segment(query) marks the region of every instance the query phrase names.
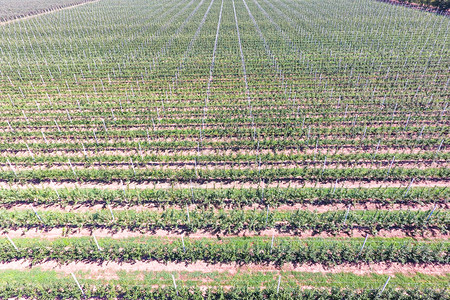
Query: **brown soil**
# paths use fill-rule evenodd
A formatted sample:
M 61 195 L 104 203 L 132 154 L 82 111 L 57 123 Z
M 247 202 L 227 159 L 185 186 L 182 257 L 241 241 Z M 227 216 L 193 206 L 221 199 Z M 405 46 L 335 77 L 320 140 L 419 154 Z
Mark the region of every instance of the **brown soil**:
M 131 155 L 138 155 L 149 156 L 156 155 L 173 156 L 177 155 L 184 156 L 198 156 L 219 155 L 223 156 L 252 155 L 259 155 L 274 154 L 274 150 L 264 149 L 256 150 L 252 149 L 224 150 L 218 148 L 214 149 L 207 149 L 201 148 L 199 152 L 195 149 L 189 150 L 148 150 L 142 147 L 142 151 L 137 152 L 137 149 L 118 150 L 102 150 L 98 151 L 86 149 L 86 153 L 88 157 L 103 156 L 117 156 L 128 157 Z M 357 146 L 351 146 L 348 148 L 332 149 L 324 148 L 321 146 L 316 149 L 314 147 L 301 150 L 294 149 L 280 150 L 276 150 L 276 154 L 281 155 L 293 155 L 304 154 L 311 155 L 315 154 L 320 155 L 329 155 L 369 153 L 374 153 L 377 145 L 369 147 L 371 149 L 363 149 Z M 59 157 L 64 156 L 69 157 L 78 157 L 80 158 L 85 156 L 82 147 L 75 150 L 46 150 L 45 155 L 40 154 L 40 150 L 32 150 L 35 157 Z M 382 147 L 381 144 L 376 154 L 391 154 L 404 151 L 404 149 L 393 148 L 389 147 Z M 11 156 L 24 157 L 31 157 L 29 150 L 5 151 L 4 155 L 11 153 Z M 436 151 L 419 148 L 410 148 L 405 153 L 416 154 L 421 152 Z M 448 153 L 447 149 L 442 148 L 441 153 Z
M 46 140 L 51 145 L 57 145 L 62 143 L 67 144 L 73 144 L 76 148 L 81 149 L 80 142 L 90 143 L 95 142 L 93 131 L 89 131 L 84 134 L 79 130 L 80 135 L 67 135 L 64 137 L 54 137 L 56 136 L 45 135 L 46 139 L 44 139 L 40 132 L 37 135 L 28 137 L 27 142 L 30 143 L 46 144 Z M 96 131 L 98 143 L 110 144 L 112 147 L 118 141 L 139 142 L 143 142 L 147 139 L 145 137 L 133 138 L 120 133 L 114 134 L 109 128 L 106 136 L 97 134 L 103 132 L 104 129 Z M 252 140 L 252 136 L 250 134 L 244 138 L 242 137 L 233 135 L 223 136 L 203 136 L 203 143 L 221 143 L 238 142 L 246 139 L 248 141 Z M 199 142 L 199 138 L 187 136 L 173 137 L 167 136 L 163 138 L 151 138 L 151 142 L 173 142 L 177 141 L 190 142 Z M 6 136 L 0 136 L 0 142 L 7 143 L 13 145 L 23 145 L 25 140 L 19 139 L 13 140 Z M 321 139 L 325 140 L 344 141 L 348 141 L 349 137 L 333 135 L 321 135 Z M 383 137 L 383 141 L 386 142 L 405 138 L 414 139 L 414 137 L 398 136 L 391 136 L 387 137 Z M 288 137 L 281 135 L 270 137 L 270 141 L 285 141 Z M 306 141 L 309 139 L 304 136 L 293 136 L 288 139 L 295 139 L 299 141 Z M 440 135 L 427 135 L 426 138 L 440 138 Z M 310 138 L 311 148 L 314 148 L 313 141 L 313 137 Z M 258 140 L 263 141 L 269 138 L 263 136 Z M 366 138 L 375 139 L 379 136 L 367 136 Z M 174 127 L 173 130 L 180 129 L 180 127 Z M 361 140 L 356 137 L 352 140 Z M 85 135 L 91 136 L 88 139 Z M 445 148 L 440 150 L 445 151 Z
M 258 272 L 274 272 L 278 273 L 282 271 L 306 272 L 319 273 L 340 273 L 344 272 L 359 275 L 377 274 L 390 275 L 400 274 L 407 275 L 413 275 L 417 273 L 442 276 L 447 275 L 450 271 L 450 265 L 433 265 L 431 264 L 423 265 L 388 263 L 358 264 L 345 264 L 334 266 L 328 266 L 320 264 L 304 264 L 300 265 L 286 264 L 281 267 L 273 265 L 263 265 L 249 264 L 241 266 L 234 264 L 209 264 L 202 262 L 198 262 L 189 264 L 183 263 L 173 263 L 145 262 L 127 263 L 107 262 L 100 264 L 95 264 L 79 262 L 74 262 L 67 264 L 62 264 L 52 261 L 31 265 L 31 261 L 23 260 L 13 262 L 0 264 L 0 270 L 20 270 L 24 271 L 29 269 L 38 268 L 43 271 L 53 271 L 62 272 L 68 274 L 72 272 L 84 272 L 92 274 L 110 274 L 109 278 L 118 278 L 113 275 L 120 271 L 134 272 L 138 271 L 145 272 L 196 272 L 209 273 L 214 272 L 234 274 L 245 272 L 253 273 Z
M 72 229 L 69 233 L 61 228 L 54 228 L 47 231 L 35 229 L 27 230 L 14 230 L 8 231 L 8 235 L 12 238 L 40 238 L 48 240 L 54 240 L 63 237 L 84 237 L 94 235 L 99 238 L 106 237 L 116 239 L 120 239 L 138 237 L 146 237 L 150 236 L 157 237 L 166 237 L 181 238 L 180 232 L 172 232 L 163 230 L 159 230 L 150 233 L 146 232 L 140 232 L 124 230 L 125 231 L 113 231 L 105 229 L 97 229 L 93 230 L 85 229 Z M 269 229 L 257 233 L 246 230 L 236 235 L 212 234 L 210 232 L 200 231 L 185 235 L 192 239 L 211 238 L 216 238 L 220 236 L 230 236 L 249 237 L 253 236 L 282 237 L 292 237 L 293 235 L 289 233 L 281 233 L 274 229 Z M 385 238 L 401 238 L 412 237 L 417 240 L 433 239 L 448 240 L 449 234 L 442 234 L 438 232 L 432 232 L 427 231 L 422 234 L 418 233 L 414 235 L 407 234 L 400 230 L 380 230 L 375 236 Z M 335 235 L 324 232 L 316 234 L 310 230 L 294 235 L 301 239 L 314 237 L 321 238 L 347 238 L 366 237 L 367 232 L 356 229 L 349 234 L 341 233 Z
M 90 182 L 75 183 L 71 182 L 58 183 L 52 182 L 42 182 L 38 184 L 21 184 L 5 182 L 0 182 L 0 188 L 54 188 L 58 189 L 63 188 L 87 188 L 110 189 L 122 189 L 127 186 L 131 189 L 152 189 L 191 188 L 192 186 L 197 189 L 202 188 L 218 189 L 223 188 L 259 188 L 261 185 L 257 183 L 235 181 L 229 182 L 215 182 L 213 181 L 199 184 L 195 181 L 191 183 L 171 183 L 167 182 L 157 183 L 153 182 L 141 183 L 137 183 L 131 182 L 127 185 L 123 185 L 119 182 L 113 182 L 109 184 L 105 184 Z M 391 187 L 405 188 L 409 185 L 409 181 L 391 181 L 387 182 L 383 181 L 339 181 L 337 187 L 340 188 L 368 188 Z M 281 180 L 268 184 L 261 184 L 266 187 L 295 188 L 312 187 L 323 188 L 334 188 L 335 182 L 324 183 L 306 182 L 300 182 L 293 180 L 289 181 L 285 180 Z M 411 187 L 450 187 L 450 180 L 443 180 L 430 180 L 414 181 Z
M 222 161 L 219 162 L 199 163 L 196 166 L 194 161 L 190 162 L 189 161 L 142 163 L 134 161 L 132 166 L 130 162 L 110 162 L 99 164 L 94 162 L 92 165 L 86 166 L 82 163 L 71 163 L 75 170 L 84 170 L 89 169 L 93 170 L 112 169 L 117 170 L 121 169 L 125 170 L 132 169 L 133 165 L 135 170 L 162 169 L 178 170 L 185 169 L 209 170 L 224 169 L 256 170 L 258 169 L 265 170 L 275 168 L 293 169 L 307 166 L 311 169 L 323 169 L 324 161 L 306 161 L 292 162 L 274 161 L 258 163 L 252 162 L 244 162 L 238 163 Z M 338 162 L 328 161 L 325 165 L 325 170 L 332 169 L 346 169 L 355 165 L 359 168 L 387 170 L 391 162 L 387 160 L 385 161 L 377 161 L 373 163 L 360 161 Z M 395 161 L 393 167 L 408 169 L 419 169 L 423 170 L 429 168 L 448 168 L 450 164 L 445 161 L 419 161 L 412 163 L 409 161 Z M 45 170 L 71 170 L 69 163 L 56 163 L 51 166 L 44 164 L 39 164 L 27 166 L 15 164 L 14 169 L 19 172 L 22 171 Z M 0 168 L 4 171 L 11 171 L 9 164 L 3 165 L 0 164 Z

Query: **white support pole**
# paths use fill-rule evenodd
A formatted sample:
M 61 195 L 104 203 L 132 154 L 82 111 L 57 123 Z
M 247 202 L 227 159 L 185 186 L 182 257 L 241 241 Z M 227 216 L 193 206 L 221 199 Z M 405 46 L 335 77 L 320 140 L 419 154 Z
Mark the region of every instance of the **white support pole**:
M 110 204 L 108 204 L 108 207 L 112 217 L 112 222 L 115 222 L 115 218 Z
M 274 240 L 274 233 L 272 234 L 271 247 L 271 252 L 273 250 Z
M 395 156 L 393 156 L 393 158 L 388 169 L 386 176 L 388 176 L 390 172 L 395 159 Z
M 80 284 L 74 274 L 71 272 L 71 274 L 73 278 L 81 292 L 83 296 L 83 297 L 87 297 L 86 296 Z
M 437 151 L 436 149 L 435 155 L 433 161 L 435 160 L 438 155 L 438 153 L 439 153 L 444 141 L 444 139 L 442 139 L 439 146 L 438 147 Z
M 429 220 L 437 207 L 437 205 L 436 203 L 433 209 L 430 213 L 426 220 L 427 222 Z
M 6 120 L 11 131 L 12 132 L 14 132 L 14 130 L 11 125 L 9 121 L 10 120 Z
M 22 112 L 22 113 L 28 124 L 30 123 L 28 118 L 25 113 L 23 109 Z
M 95 130 L 94 128 L 93 133 L 94 137 L 98 146 L 99 143 L 95 132 Z
M 58 132 L 62 133 L 61 132 L 61 130 L 58 123 L 57 122 L 55 118 L 54 122 L 58 130 Z
M 198 168 L 197 163 L 198 157 L 196 157 L 195 160 L 195 171 L 196 177 L 199 177 L 198 172 Z
M 12 245 L 15 249 L 16 251 L 20 251 L 19 250 L 18 248 L 9 236 L 9 235 L 6 234 L 6 236 L 8 240 Z
M 337 187 L 338 179 L 336 179 L 332 194 L 333 195 L 334 195 Z
M 33 206 L 31 206 L 32 209 L 37 218 L 43 223 L 45 223 L 43 221 Z
M 70 159 L 68 159 L 68 162 L 75 177 L 77 177 L 75 170 L 72 164 L 71 163 Z
M 405 198 L 409 192 L 410 189 L 412 184 L 413 184 L 414 180 L 414 178 L 412 178 L 409 185 L 408 186 L 408 187 L 404 195 Z
M 364 248 L 368 238 L 368 233 L 365 238 L 364 242 L 361 248 L 359 254 L 358 252 L 358 256 L 361 254 Z
M 181 238 L 182 240 L 182 244 L 184 252 L 186 252 L 186 249 L 184 240 L 184 236 L 182 234 Z
M 82 143 L 83 152 L 85 156 L 86 160 L 88 156 L 85 148 L 84 143 Z
M 107 129 L 106 124 L 104 119 L 103 118 L 101 119 L 102 121 L 105 132 L 107 132 Z
M 279 292 L 281 281 L 281 275 L 280 275 L 278 280 L 277 291 L 277 295 Z
M 57 195 L 57 196 L 60 201 L 61 198 L 59 194 L 59 193 L 55 187 L 53 187 L 53 189 Z M 50 182 L 51 184 L 52 186 L 52 181 Z
M 102 251 L 102 248 L 100 247 L 98 242 L 94 234 L 93 233 L 93 238 L 94 240 L 98 250 L 101 251 Z
M 176 283 L 174 275 L 172 273 L 173 284 L 176 291 L 177 296 L 179 296 L 179 293 L 178 292 Z
M 45 135 L 43 130 L 41 128 L 41 133 L 46 144 L 49 145 L 49 143 Z
M 7 159 L 8 165 L 9 163 L 10 168 L 13 172 L 15 176 L 16 178 L 17 176 L 17 174 L 10 161 L 8 160 L 10 159 Z
M 344 218 L 343 225 L 347 224 L 346 223 L 346 221 L 350 210 L 350 206 L 349 205 Z
M 139 147 L 139 154 L 141 158 L 141 160 L 144 160 L 143 156 L 142 151 L 141 143 L 140 142 L 138 143 Z
M 34 155 L 31 151 L 27 143 L 25 143 L 25 144 L 30 155 L 33 159 L 34 160 L 35 160 Z
M 391 278 L 391 276 L 389 276 L 383 287 L 379 293 L 380 296 L 382 294 L 385 289 L 387 285 Z

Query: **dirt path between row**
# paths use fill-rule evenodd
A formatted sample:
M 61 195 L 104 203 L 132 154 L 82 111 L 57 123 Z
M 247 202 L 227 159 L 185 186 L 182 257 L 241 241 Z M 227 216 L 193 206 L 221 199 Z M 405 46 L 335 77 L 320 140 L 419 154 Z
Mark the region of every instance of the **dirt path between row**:
M 46 231 L 38 229 L 24 230 L 10 230 L 7 235 L 11 238 L 39 238 L 47 240 L 53 240 L 64 237 L 87 237 L 93 234 L 98 238 L 108 238 L 119 239 L 141 237 L 160 237 L 181 238 L 183 235 L 192 239 L 198 239 L 207 238 L 214 239 L 220 237 L 250 237 L 255 236 L 276 237 L 297 237 L 300 239 L 304 239 L 313 237 L 318 238 L 364 238 L 367 234 L 366 232 L 358 229 L 352 230 L 350 234 L 340 233 L 335 235 L 324 232 L 317 234 L 310 230 L 304 231 L 297 235 L 293 235 L 290 233 L 280 233 L 274 229 L 265 230 L 257 233 L 246 230 L 236 235 L 213 234 L 209 232 L 201 231 L 184 235 L 179 232 L 160 230 L 153 232 L 141 232 L 124 230 L 114 232 L 107 229 L 97 229 L 93 230 L 85 229 L 74 229 L 70 232 L 62 228 L 57 228 Z M 425 231 L 422 236 L 419 232 L 415 235 L 411 236 L 400 230 L 381 230 L 374 236 L 384 238 L 404 238 L 411 237 L 417 240 L 432 240 L 437 239 L 444 240 L 448 240 L 449 235 L 443 234 L 437 231 L 435 232 Z
M 76 4 L 67 6 L 67 7 L 52 9 L 49 11 L 41 12 L 43 13 L 31 14 L 31 15 L 20 18 L 18 18 L 2 22 L 0 22 L 0 26 L 6 25 L 12 23 L 19 21 L 21 21 L 36 17 L 53 13 L 64 10 L 73 8 L 91 3 L 94 3 L 99 1 L 101 0 L 86 0 L 86 2 Z
M 346 211 L 350 205 L 350 211 L 366 210 L 397 211 L 401 210 L 420 211 L 428 211 L 434 208 L 436 204 L 430 203 L 421 205 L 416 203 L 407 204 L 385 203 L 387 204 L 366 202 L 367 203 L 338 203 L 331 205 L 300 204 L 288 205 L 284 204 L 276 207 L 269 207 L 270 212 L 292 211 L 301 210 L 322 213 L 333 211 Z M 104 204 L 86 205 L 49 205 L 21 204 L 8 206 L 6 210 L 30 210 L 35 209 L 38 211 L 71 212 L 81 213 L 86 212 L 93 212 L 101 210 L 109 210 L 105 202 Z M 118 206 L 110 205 L 114 211 L 123 211 L 130 210 L 138 212 L 148 211 L 163 212 L 168 208 L 184 210 L 187 206 L 171 205 L 165 205 L 163 206 L 152 204 L 146 205 L 131 205 L 127 206 L 123 205 Z M 225 211 L 236 210 L 265 210 L 266 206 L 255 204 L 251 206 L 245 206 L 241 208 L 229 207 L 220 208 Z M 450 203 L 443 203 L 435 208 L 439 209 L 450 209 Z M 191 211 L 198 209 L 200 205 L 188 205 Z M 0 209 L 3 207 L 0 204 Z
M 351 169 L 355 164 L 359 168 L 363 168 L 371 170 L 377 169 L 382 170 L 387 170 L 390 165 L 390 160 L 370 162 L 358 161 L 347 162 L 325 161 L 301 161 L 297 162 L 281 161 L 276 161 L 262 162 L 260 165 L 252 161 L 242 162 L 231 162 L 227 161 L 213 162 L 203 162 L 196 164 L 195 161 L 161 162 L 151 162 L 141 163 L 134 161 L 132 165 L 131 162 L 108 162 L 99 164 L 95 161 L 87 165 L 83 162 L 71 163 L 75 171 L 88 170 L 126 170 L 133 169 L 138 171 L 149 170 L 203 170 L 203 171 L 228 169 L 229 170 L 260 170 L 283 169 L 294 169 L 307 167 L 311 170 L 334 170 Z M 423 170 L 433 168 L 449 168 L 450 164 L 445 161 L 418 161 L 414 162 L 408 161 L 396 161 L 394 166 L 395 168 Z M 16 164 L 13 167 L 16 172 L 48 170 L 71 170 L 71 166 L 65 162 L 58 162 L 49 166 L 44 163 L 32 165 Z M 7 164 L 0 164 L 0 170 L 4 172 L 11 171 L 11 167 Z
M 33 269 L 39 269 L 43 271 L 55 271 L 64 273 L 68 275 L 72 272 L 86 272 L 92 277 L 101 276 L 97 279 L 118 279 L 117 273 L 121 271 L 132 272 L 193 272 L 210 273 L 214 272 L 223 273 L 227 273 L 231 275 L 244 272 L 252 273 L 259 272 L 273 272 L 278 273 L 282 271 L 307 272 L 316 273 L 352 273 L 358 275 L 381 274 L 395 276 L 396 274 L 411 275 L 418 273 L 430 275 L 438 275 L 442 276 L 450 273 L 450 265 L 421 265 L 390 263 L 358 264 L 344 264 L 336 266 L 328 266 L 320 264 L 301 264 L 303 265 L 284 264 L 281 268 L 274 265 L 261 265 L 251 264 L 240 266 L 236 264 L 208 264 L 204 262 L 198 262 L 189 264 L 183 263 L 173 263 L 145 262 L 127 263 L 107 262 L 100 264 L 95 264 L 79 262 L 73 262 L 68 264 L 62 265 L 52 261 L 42 263 L 31 266 L 31 261 L 23 260 L 13 262 L 0 264 L 0 270 L 18 270 L 23 271 Z
M 74 188 L 121 189 L 125 188 L 142 190 L 143 189 L 176 189 L 180 188 L 187 189 L 191 188 L 198 189 L 228 189 L 252 188 L 256 189 L 262 186 L 266 188 L 272 187 L 273 188 L 302 188 L 306 187 L 327 188 L 334 188 L 336 182 L 321 183 L 317 183 L 313 181 L 307 182 L 300 182 L 296 180 L 281 180 L 275 181 L 269 184 L 264 184 L 236 181 L 211 181 L 199 183 L 194 181 L 192 183 L 164 182 L 157 182 L 151 181 L 144 183 L 137 183 L 133 182 L 127 183 L 114 182 L 107 184 L 92 182 L 69 182 L 57 183 L 49 181 L 36 184 L 26 183 L 28 184 L 20 184 L 1 181 L 0 188 L 8 189 L 11 188 L 15 189 L 20 188 L 53 188 L 57 189 L 66 188 Z M 382 188 L 386 187 L 397 188 L 408 188 L 410 180 L 407 181 L 338 181 L 336 188 Z M 415 180 L 411 186 L 412 188 L 421 187 L 450 187 L 450 180 Z
M 316 149 L 313 144 L 312 148 L 294 149 L 284 149 L 274 151 L 270 149 L 226 149 L 226 150 L 218 148 L 212 149 L 206 149 L 202 147 L 199 152 L 197 149 L 185 150 L 161 150 L 145 148 L 141 150 L 128 148 L 129 149 L 112 149 L 104 147 L 100 150 L 95 150 L 85 147 L 86 151 L 85 153 L 81 147 L 77 149 L 45 149 L 45 153 L 38 149 L 32 149 L 33 156 L 38 159 L 42 157 L 76 157 L 81 158 L 86 156 L 90 158 L 98 156 L 113 156 L 126 157 L 139 155 L 146 156 L 163 156 L 172 157 L 177 155 L 184 156 L 207 156 L 211 155 L 224 156 L 235 156 L 266 155 L 271 154 L 291 156 L 294 155 L 326 155 L 333 156 L 342 154 L 343 155 L 368 153 L 381 155 L 386 154 L 400 153 L 405 150 L 399 148 L 384 146 L 380 146 L 376 152 L 376 145 L 368 146 L 353 146 L 334 148 L 329 148 L 320 146 Z M 33 157 L 27 149 L 13 149 L 4 151 L 5 156 L 24 157 Z M 417 147 L 408 149 L 407 154 L 414 154 L 425 153 L 430 151 L 435 152 L 435 149 L 425 149 Z M 447 154 L 449 151 L 443 147 L 440 152 Z

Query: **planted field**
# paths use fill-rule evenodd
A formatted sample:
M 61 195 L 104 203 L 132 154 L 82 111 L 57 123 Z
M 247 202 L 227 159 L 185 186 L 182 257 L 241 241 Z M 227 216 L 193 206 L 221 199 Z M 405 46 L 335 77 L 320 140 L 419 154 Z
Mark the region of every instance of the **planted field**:
M 0 298 L 183 299 L 449 299 L 450 165 L 449 75 L 450 65 L 449 17 L 371 0 L 304 1 L 282 0 L 191 0 L 149 1 L 139 0 L 57 1 L 53 4 L 30 1 L 0 13 L 0 92 Z
M 28 0 L 22 1 L 18 3 L 14 0 L 0 0 L 0 24 L 12 21 L 12 20 L 25 18 L 41 14 L 43 14 L 74 6 L 81 5 L 90 2 L 97 0 L 46 0 L 45 2 L 38 0 Z

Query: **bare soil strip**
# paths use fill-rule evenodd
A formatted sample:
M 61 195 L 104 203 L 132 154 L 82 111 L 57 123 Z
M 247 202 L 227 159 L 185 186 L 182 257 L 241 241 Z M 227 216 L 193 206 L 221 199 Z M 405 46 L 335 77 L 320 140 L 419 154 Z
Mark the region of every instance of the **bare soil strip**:
M 171 157 L 176 155 L 185 156 L 203 156 L 216 155 L 220 156 L 259 155 L 272 154 L 276 151 L 269 149 L 242 149 L 234 150 L 230 149 L 224 150 L 219 148 L 213 149 L 207 149 L 201 148 L 199 152 L 197 149 L 185 150 L 151 150 L 143 148 L 140 152 L 136 149 L 117 149 L 93 150 L 86 147 L 86 154 L 88 158 L 99 156 L 113 156 L 128 157 L 134 155 L 150 156 L 159 155 L 167 156 Z M 337 155 L 341 154 L 346 155 L 351 154 L 355 155 L 363 153 L 369 153 L 374 154 L 376 149 L 376 145 L 367 147 L 351 146 L 347 148 L 341 148 L 333 149 L 320 147 L 316 148 L 295 149 L 276 150 L 277 155 L 297 155 L 301 154 L 305 155 Z M 82 148 L 77 149 L 61 149 L 57 150 L 45 149 L 45 155 L 41 155 L 39 150 L 32 150 L 34 157 L 59 157 L 63 156 L 68 157 L 86 157 Z M 3 154 L 18 157 L 31 157 L 30 153 L 27 149 L 19 150 L 5 150 Z M 404 149 L 389 147 L 379 147 L 375 154 L 390 154 L 404 151 Z M 424 149 L 417 147 L 408 149 L 406 153 L 411 154 L 425 153 L 429 151 L 433 153 L 437 150 L 433 149 Z M 443 147 L 439 153 L 448 153 L 450 150 Z
M 387 160 L 385 161 L 375 161 L 374 163 L 361 161 L 341 162 L 330 161 L 324 165 L 324 161 L 305 161 L 295 162 L 275 161 L 263 162 L 260 164 L 252 162 L 244 162 L 238 163 L 222 161 L 218 162 L 198 163 L 185 161 L 183 162 L 156 162 L 152 163 L 124 162 L 109 162 L 100 164 L 95 162 L 87 166 L 83 163 L 71 163 L 75 170 L 101 170 L 106 169 L 121 170 L 125 170 L 133 168 L 137 170 L 163 169 L 178 170 L 184 169 L 195 170 L 219 170 L 223 169 L 256 170 L 266 170 L 276 168 L 293 169 L 298 168 L 302 168 L 307 166 L 311 169 L 329 170 L 330 169 L 347 169 L 355 165 L 359 168 L 387 170 L 391 162 Z M 449 168 L 450 164 L 445 161 L 418 161 L 414 162 L 408 161 L 395 161 L 395 167 L 406 169 L 420 169 L 422 170 L 430 168 Z M 16 165 L 15 170 L 19 172 L 24 171 L 51 170 L 70 170 L 70 165 L 67 163 L 54 163 L 51 167 L 44 164 L 28 165 Z M 0 169 L 6 172 L 11 170 L 9 165 L 0 165 Z
M 179 238 L 183 235 L 193 239 L 228 237 L 251 237 L 255 236 L 270 237 L 296 237 L 303 239 L 314 237 L 319 238 L 365 238 L 368 232 L 357 229 L 353 230 L 348 234 L 344 233 L 332 234 L 325 232 L 315 233 L 310 230 L 301 232 L 300 234 L 293 235 L 290 233 L 281 233 L 274 229 L 265 230 L 258 233 L 252 232 L 247 230 L 243 231 L 236 235 L 213 234 L 209 232 L 202 231 L 186 234 L 174 231 L 157 230 L 153 232 L 143 232 L 123 230 L 124 231 L 114 231 L 106 229 L 96 229 L 92 230 L 84 228 L 82 229 L 73 229 L 53 228 L 46 230 L 35 229 L 25 230 L 21 229 L 8 231 L 8 236 L 12 238 L 38 238 L 48 240 L 53 240 L 65 237 L 87 237 L 93 234 L 98 238 L 109 238 L 118 239 L 153 236 L 154 237 L 164 237 Z M 425 231 L 423 234 L 419 232 L 415 234 L 410 235 L 400 230 L 380 230 L 377 234 L 373 236 L 385 238 L 404 238 L 411 237 L 417 240 L 432 240 L 436 239 L 443 240 L 448 240 L 449 235 L 438 232 L 433 232 Z
M 49 181 L 36 184 L 22 184 L 0 181 L 0 188 L 8 189 L 33 188 L 53 188 L 57 189 L 66 188 L 72 189 L 73 188 L 121 189 L 125 188 L 134 189 L 175 189 L 180 188 L 187 189 L 191 188 L 198 189 L 223 189 L 228 188 L 233 189 L 248 188 L 252 188 L 256 189 L 262 187 L 268 188 L 272 187 L 287 188 L 302 188 L 306 187 L 325 188 L 335 188 L 335 182 L 318 183 L 310 181 L 304 182 L 294 180 L 278 180 L 269 184 L 234 181 L 207 181 L 187 183 L 169 182 L 164 181 L 160 182 L 150 181 L 142 183 L 131 182 L 122 184 L 119 182 L 114 182 L 107 184 L 92 182 L 59 182 L 57 183 Z M 373 181 L 338 181 L 337 188 L 382 188 L 386 187 L 397 188 L 408 188 L 410 181 Z M 450 187 L 450 179 L 446 180 L 415 180 L 411 187 Z
M 73 8 L 91 3 L 94 3 L 99 1 L 101 0 L 85 0 L 86 2 L 81 3 L 68 6 L 67 7 L 59 8 L 52 9 L 48 11 L 40 13 L 34 14 L 20 18 L 18 18 L 2 22 L 0 22 L 0 26 L 1 26 L 15 22 L 20 21 L 26 20 L 32 18 L 48 14 L 54 13 L 59 11 Z
M 97 264 L 78 262 L 74 262 L 64 265 L 51 261 L 31 265 L 31 261 L 25 260 L 21 260 L 13 262 L 5 263 L 0 264 L 0 270 L 19 270 L 23 271 L 38 268 L 42 271 L 55 271 L 65 273 L 69 275 L 72 272 L 85 272 L 91 275 L 97 274 L 103 276 L 98 279 L 104 279 L 104 274 L 111 274 L 110 279 L 118 279 L 117 272 L 121 271 L 132 272 L 196 272 L 209 273 L 213 272 L 226 273 L 233 275 L 239 272 L 246 272 L 250 273 L 261 272 L 270 272 L 279 273 L 283 271 L 309 272 L 316 273 L 340 273 L 344 272 L 359 275 L 379 274 L 395 276 L 396 274 L 411 275 L 418 273 L 430 275 L 447 275 L 450 271 L 450 265 L 423 265 L 388 263 L 354 264 L 345 264 L 334 266 L 328 266 L 320 264 L 308 264 L 294 265 L 289 263 L 279 267 L 271 264 L 267 265 L 263 265 L 249 264 L 240 266 L 236 264 L 208 264 L 204 262 L 198 262 L 189 264 L 185 263 L 160 263 L 155 261 L 149 262 L 124 263 L 108 262 Z

